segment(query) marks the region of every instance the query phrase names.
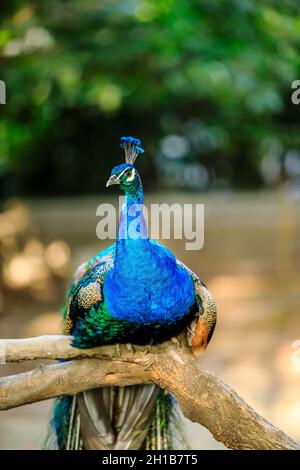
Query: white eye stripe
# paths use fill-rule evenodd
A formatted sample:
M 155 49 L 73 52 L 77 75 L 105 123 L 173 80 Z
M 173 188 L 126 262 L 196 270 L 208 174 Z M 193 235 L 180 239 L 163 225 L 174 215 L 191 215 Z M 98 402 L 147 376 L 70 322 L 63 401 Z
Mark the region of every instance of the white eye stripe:
M 129 182 L 134 180 L 135 176 L 135 171 L 133 168 L 131 174 L 127 179 L 126 182 Z
M 118 178 L 121 178 L 126 171 L 130 170 L 130 168 L 125 168 L 118 176 Z
M 135 170 L 136 169 L 132 168 L 130 176 L 126 179 L 126 182 L 129 182 L 134 180 L 135 176 Z M 126 168 L 122 171 L 118 177 L 118 181 L 122 177 L 125 172 L 129 170 L 130 169 Z

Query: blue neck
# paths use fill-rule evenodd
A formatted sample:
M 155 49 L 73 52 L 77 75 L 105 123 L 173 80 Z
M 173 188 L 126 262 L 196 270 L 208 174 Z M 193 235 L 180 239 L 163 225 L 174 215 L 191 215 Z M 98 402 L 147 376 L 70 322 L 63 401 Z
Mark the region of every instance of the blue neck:
M 143 213 L 143 190 L 140 181 L 131 191 L 127 190 L 125 193 L 125 201 L 121 211 L 116 245 L 115 266 L 118 270 L 124 262 L 128 262 L 128 257 L 142 258 L 146 249 L 149 245 L 149 241 L 147 225 Z
M 104 295 L 109 313 L 115 318 L 129 322 L 143 323 L 147 324 L 152 323 L 172 324 L 186 315 L 195 301 L 195 296 L 192 278 L 186 270 L 178 266 L 174 255 L 159 244 L 154 244 L 149 240 L 146 223 L 142 212 L 143 194 L 142 187 L 136 181 L 134 191 L 124 188 L 126 197 L 121 214 L 114 261 L 114 268 L 108 272 L 104 286 Z

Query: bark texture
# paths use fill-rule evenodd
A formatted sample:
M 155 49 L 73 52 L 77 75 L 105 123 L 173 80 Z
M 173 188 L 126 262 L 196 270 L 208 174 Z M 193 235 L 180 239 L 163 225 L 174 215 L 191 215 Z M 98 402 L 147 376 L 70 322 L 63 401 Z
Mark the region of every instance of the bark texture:
M 226 447 L 233 449 L 269 449 L 288 450 L 299 449 L 299 445 L 283 432 L 274 426 L 258 414 L 231 388 L 210 372 L 204 369 L 187 347 L 184 337 L 180 337 L 178 342 L 167 342 L 160 345 L 151 347 L 149 351 L 145 348 L 127 345 L 117 346 L 106 346 L 83 350 L 70 347 L 70 336 L 45 336 L 40 337 L 17 340 L 4 340 L 0 341 L 1 362 L 18 362 L 31 360 L 64 359 L 68 362 L 39 366 L 32 371 L 0 379 L 0 409 L 4 410 L 66 394 L 74 394 L 88 389 L 110 385 L 122 386 L 145 383 L 154 383 L 167 390 L 177 399 L 185 416 L 191 420 L 205 426 L 217 440 L 223 442 Z

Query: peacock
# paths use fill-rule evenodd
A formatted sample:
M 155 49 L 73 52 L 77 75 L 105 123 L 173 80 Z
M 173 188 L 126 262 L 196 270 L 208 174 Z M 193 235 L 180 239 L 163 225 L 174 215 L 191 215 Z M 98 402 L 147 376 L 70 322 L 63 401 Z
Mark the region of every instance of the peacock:
M 132 137 L 121 137 L 121 145 L 125 153 L 125 162 L 115 166 L 112 170 L 106 186 L 116 185 L 125 195 L 125 201 L 121 211 L 116 242 L 77 269 L 67 293 L 63 310 L 65 334 L 72 335 L 72 346 L 80 348 L 88 348 L 100 345 L 114 344 L 151 345 L 168 340 L 187 328 L 190 347 L 195 355 L 206 348 L 214 332 L 216 321 L 216 305 L 215 300 L 199 277 L 175 257 L 173 253 L 156 241 L 150 239 L 143 213 L 143 189 L 140 176 L 134 164 L 138 155 L 144 153 L 140 140 Z M 115 450 L 158 449 L 172 449 L 172 428 L 171 421 L 174 399 L 154 384 L 120 387 L 108 387 L 89 390 L 74 396 L 63 396 L 55 400 L 52 422 L 52 438 L 48 439 L 47 447 L 59 449 Z

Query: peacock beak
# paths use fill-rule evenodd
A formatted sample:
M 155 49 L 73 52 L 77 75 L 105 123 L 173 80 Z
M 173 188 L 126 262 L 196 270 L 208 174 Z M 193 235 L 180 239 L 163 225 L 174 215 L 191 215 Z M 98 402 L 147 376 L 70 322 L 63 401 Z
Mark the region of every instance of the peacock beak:
M 113 174 L 113 176 L 112 174 L 106 184 L 106 187 L 108 187 L 115 184 L 120 184 L 119 178 L 118 176 Z

